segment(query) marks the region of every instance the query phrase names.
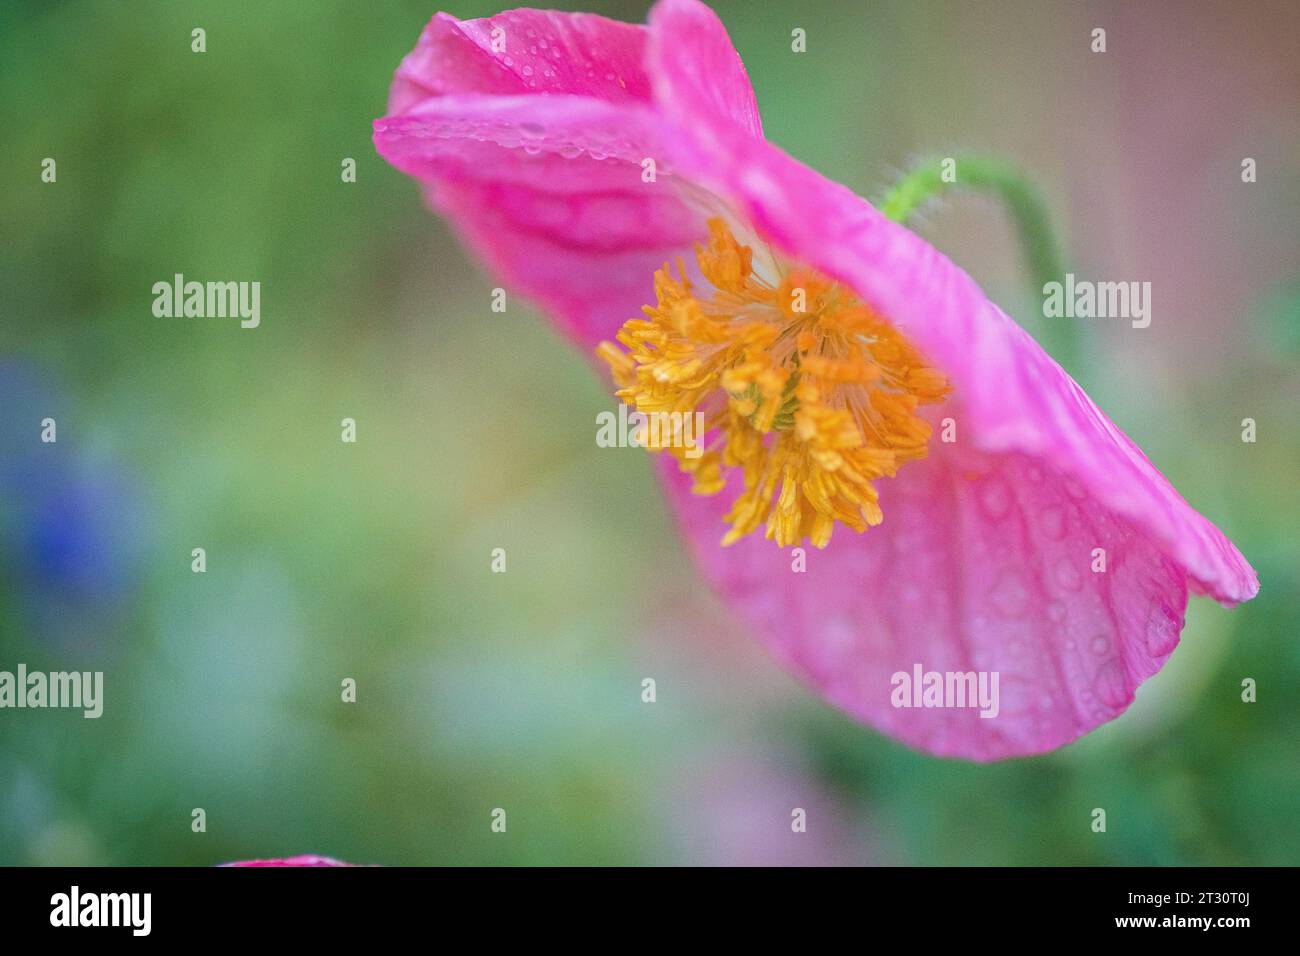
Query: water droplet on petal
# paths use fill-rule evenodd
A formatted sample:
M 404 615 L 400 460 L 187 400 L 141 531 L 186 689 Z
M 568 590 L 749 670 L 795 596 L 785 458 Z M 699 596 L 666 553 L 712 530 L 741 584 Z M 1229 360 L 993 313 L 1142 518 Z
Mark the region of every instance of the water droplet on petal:
M 1093 681 L 1093 688 L 1099 699 L 1111 708 L 1122 707 L 1131 701 L 1131 695 L 1128 689 L 1123 667 L 1118 659 L 1112 659 L 1099 666 Z
M 1038 526 L 1047 538 L 1054 541 L 1060 540 L 1065 536 L 1066 526 L 1064 511 L 1060 506 L 1053 505 L 1044 509 L 1039 515 Z
M 991 598 L 995 606 L 1001 614 L 1007 617 L 1017 617 L 1023 613 L 1029 601 L 1029 592 L 1020 574 L 1013 569 L 1007 569 L 1000 575 L 991 592 Z
M 990 477 L 981 484 L 978 494 L 979 500 L 986 514 L 995 520 L 999 520 L 1007 515 L 1011 509 L 1012 501 L 1011 492 L 1005 481 L 997 477 Z
M 1163 609 L 1157 608 L 1152 611 L 1147 623 L 1145 641 L 1149 652 L 1156 657 L 1162 657 L 1172 652 L 1178 643 L 1181 626 L 1181 618 Z
M 1056 568 L 1056 579 L 1059 585 L 1067 590 L 1076 591 L 1081 588 L 1083 579 L 1079 570 L 1072 559 L 1066 557 L 1059 561 Z

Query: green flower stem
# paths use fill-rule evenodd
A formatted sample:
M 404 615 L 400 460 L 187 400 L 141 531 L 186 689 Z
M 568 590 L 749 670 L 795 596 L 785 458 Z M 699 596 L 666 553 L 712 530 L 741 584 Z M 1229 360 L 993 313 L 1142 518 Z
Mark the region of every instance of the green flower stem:
M 1016 166 L 997 158 L 980 156 L 956 156 L 953 182 L 944 181 L 942 159 L 934 158 L 921 162 L 903 177 L 878 204 L 878 209 L 891 220 L 905 224 L 915 212 L 930 200 L 953 190 L 970 190 L 994 195 L 1001 200 L 1013 220 L 1025 252 L 1033 288 L 1031 301 L 1042 302 L 1044 284 L 1052 281 L 1063 282 L 1065 273 L 1059 244 L 1052 229 L 1046 204 L 1040 192 Z M 1079 344 L 1074 323 L 1061 320 L 1042 326 L 1054 356 L 1067 370 L 1079 370 Z

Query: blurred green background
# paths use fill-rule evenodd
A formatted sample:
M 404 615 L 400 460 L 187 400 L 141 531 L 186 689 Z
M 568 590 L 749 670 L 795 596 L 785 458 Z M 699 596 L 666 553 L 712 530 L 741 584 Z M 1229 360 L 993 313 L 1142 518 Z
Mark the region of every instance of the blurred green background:
M 984 767 L 918 756 L 837 714 L 780 672 L 692 573 L 642 452 L 596 449 L 593 422 L 611 399 L 591 367 L 522 302 L 491 313 L 489 279 L 424 208 L 415 184 L 376 157 L 369 138 L 394 69 L 437 8 L 432 0 L 7 2 L 0 9 L 0 239 L 0 668 L 104 670 L 105 715 L 96 722 L 74 711 L 0 711 L 0 864 L 199 864 L 311 852 L 377 864 L 561 863 L 1292 864 L 1300 861 L 1300 575 L 1296 571 L 1300 326 L 1300 12 L 1290 3 L 734 2 L 717 4 L 755 83 L 769 138 L 826 173 L 874 197 L 918 154 L 996 153 L 1024 164 L 1049 198 L 1071 267 L 1081 276 L 1152 281 L 1155 320 L 1139 333 L 1121 321 L 1085 324 L 1085 363 L 1071 370 L 1193 503 L 1232 536 L 1260 573 L 1260 598 L 1234 612 L 1194 599 L 1182 645 L 1123 718 L 1051 756 Z M 919 227 L 1033 330 L 1040 324 L 1010 223 L 993 202 L 965 196 L 930 212 Z M 154 318 L 151 285 L 174 275 L 262 282 L 262 324 Z M 582 7 L 640 22 L 649 4 L 588 1 Z M 790 807 L 809 809 L 809 833 L 790 834 Z M 37 442 L 45 416 L 58 420 L 58 444 Z M 1108 53 L 1088 51 L 1093 26 L 1108 29 Z M 489 573 L 492 548 L 507 549 L 508 574 Z M 508 810 L 507 835 L 489 832 L 493 807 Z M 339 442 L 341 418 L 358 421 L 358 443 Z M 1240 442 L 1241 418 L 1258 420 L 1258 443 Z M 464 18 L 499 8 L 445 0 Z M 1091 833 L 1090 811 L 1107 808 L 1109 832 Z M 1239 181 L 1244 156 L 1258 160 L 1259 182 Z M 640 703 L 642 678 L 657 679 L 658 703 Z M 1258 703 L 1240 702 L 1242 678 L 1258 680 Z M 207 548 L 207 573 L 190 573 L 193 547 Z M 357 679 L 357 703 L 340 702 L 342 678 Z M 43 158 L 57 159 L 57 184 L 40 182 Z M 807 30 L 808 52 L 790 52 L 792 28 Z M 192 28 L 206 29 L 207 53 L 190 52 Z M 356 159 L 357 183 L 340 182 L 343 158 Z M 190 832 L 194 807 L 207 811 L 207 833 Z

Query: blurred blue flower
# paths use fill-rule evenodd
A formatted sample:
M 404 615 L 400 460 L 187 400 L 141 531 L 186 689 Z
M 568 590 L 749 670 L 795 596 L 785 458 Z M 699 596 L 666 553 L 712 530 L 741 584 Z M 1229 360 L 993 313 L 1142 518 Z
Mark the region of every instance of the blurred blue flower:
M 6 615 L 18 614 L 12 624 L 37 637 L 82 639 L 103 633 L 106 613 L 122 607 L 138 575 L 142 524 L 138 488 L 114 462 L 91 456 L 84 446 L 67 440 L 68 431 L 55 432 L 55 442 L 42 442 L 42 420 L 53 418 L 57 429 L 67 428 L 70 400 L 32 367 L 11 359 L 0 361 L 0 407 L 5 411 L 0 427 L 0 562 L 7 570 Z

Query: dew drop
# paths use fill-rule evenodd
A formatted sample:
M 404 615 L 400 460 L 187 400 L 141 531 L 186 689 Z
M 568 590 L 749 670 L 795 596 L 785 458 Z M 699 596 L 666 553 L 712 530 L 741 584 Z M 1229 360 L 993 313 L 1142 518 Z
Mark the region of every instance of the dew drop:
M 856 632 L 850 619 L 843 615 L 838 615 L 827 623 L 821 630 L 823 641 L 819 650 L 828 656 L 831 661 L 836 662 L 842 660 L 842 656 L 854 648 Z
M 1002 479 L 993 477 L 982 483 L 978 493 L 979 500 L 986 514 L 993 519 L 998 520 L 1006 516 L 1011 509 L 1012 499 L 1010 490 Z
M 993 588 L 991 595 L 994 605 L 1004 617 L 1017 617 L 1023 613 L 1028 603 L 1029 593 L 1021 576 L 1016 570 L 1008 569 L 1001 574 Z
M 1060 560 L 1057 565 L 1055 573 L 1058 584 L 1067 590 L 1076 591 L 1082 587 L 1082 576 L 1072 560 L 1067 557 Z
M 1043 533 L 1048 539 L 1056 541 L 1061 540 L 1065 535 L 1066 527 L 1064 511 L 1060 506 L 1053 505 L 1046 508 L 1039 514 L 1039 526 Z
M 1167 611 L 1158 608 L 1152 611 L 1147 623 L 1145 639 L 1148 650 L 1153 656 L 1162 657 L 1171 652 L 1178 643 L 1181 621 L 1175 616 L 1171 616 Z
M 1093 681 L 1093 688 L 1098 698 L 1111 708 L 1119 708 L 1128 703 L 1131 699 L 1126 682 L 1123 667 L 1117 659 L 1112 659 L 1099 666 Z

